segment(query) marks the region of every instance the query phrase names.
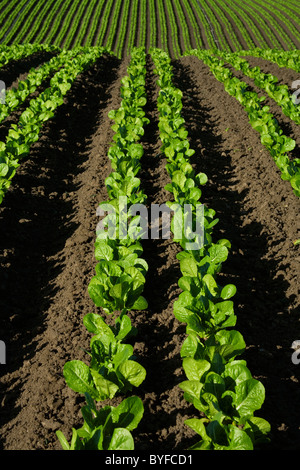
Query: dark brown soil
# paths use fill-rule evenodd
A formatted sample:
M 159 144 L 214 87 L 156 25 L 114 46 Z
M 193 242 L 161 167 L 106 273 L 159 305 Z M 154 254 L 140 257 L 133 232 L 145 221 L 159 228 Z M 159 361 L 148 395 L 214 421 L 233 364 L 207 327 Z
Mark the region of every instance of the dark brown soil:
M 225 62 L 225 66 L 230 69 L 233 75 L 234 76 L 246 83 L 248 92 L 249 91 L 257 93 L 259 97 L 264 97 L 263 105 L 269 107 L 269 111 L 276 119 L 284 135 L 288 136 L 292 135 L 295 141 L 295 147 L 289 155 L 291 159 L 292 159 L 298 156 L 300 151 L 300 146 L 299 125 L 284 114 L 280 105 L 270 98 L 267 92 L 256 86 L 254 80 L 243 74 L 243 72 L 237 70 Z M 271 64 L 275 67 L 269 67 L 274 71 L 264 72 L 263 71 L 266 67 L 261 67 L 261 71 L 264 73 L 271 73 L 278 78 L 277 85 L 288 85 L 291 96 L 294 91 L 292 88 L 292 83 L 300 76 L 294 71 L 292 72 L 288 69 L 281 69 L 275 64 Z M 260 63 L 257 60 L 257 65 Z
M 87 288 L 95 269 L 94 248 L 98 204 L 107 198 L 104 181 L 110 170 L 107 152 L 113 136 L 108 111 L 120 106 L 120 80 L 126 73 L 128 62 L 106 57 L 79 78 L 53 120 L 45 125 L 38 143 L 34 145 L 28 159 L 23 161 L 0 208 L 0 337 L 7 345 L 7 365 L 1 365 L 0 398 L 0 441 L 2 450 L 60 450 L 55 431 L 60 428 L 69 439 L 72 427 L 80 427 L 83 399 L 67 387 L 62 374 L 64 363 L 71 359 L 88 360 L 84 349 L 89 347 L 89 336 L 82 323 L 85 314 L 97 311 L 88 295 Z M 237 101 L 226 93 L 204 64 L 191 56 L 173 62 L 175 85 L 184 90 L 183 111 L 192 146 L 196 151 L 192 165 L 208 175 L 209 181 L 203 189 L 202 202 L 215 209 L 220 220 L 215 229 L 215 239 L 228 238 L 232 244 L 230 255 L 220 275 L 220 282 L 236 284 L 235 311 L 238 319 L 237 328 L 244 336 L 247 346 L 244 356 L 253 375 L 266 386 L 266 400 L 258 415 L 270 421 L 272 428 L 270 450 L 299 449 L 300 368 L 291 361 L 291 343 L 299 338 L 299 249 L 292 242 L 300 236 L 299 218 L 300 202 L 293 194 L 289 183 L 281 180 L 279 170 L 260 142 L 259 136 L 249 125 L 247 116 Z M 150 265 L 144 294 L 150 303 L 147 311 L 130 313 L 138 332 L 134 350 L 147 372 L 146 380 L 134 392 L 143 399 L 145 410 L 144 417 L 134 435 L 136 450 L 181 451 L 199 439 L 184 423 L 186 418 L 197 416 L 197 411 L 184 400 L 179 384 L 185 377 L 181 366 L 180 349 L 185 336 L 185 327 L 174 318 L 172 307 L 180 291 L 177 284 L 180 273 L 176 255 L 179 249 L 172 240 L 143 240 L 144 256 Z M 152 120 L 143 137 L 144 155 L 142 160 L 141 185 L 148 197 L 148 204 L 165 202 L 171 196 L 163 189 L 168 179 L 160 149 L 156 103 L 157 90 L 152 62 L 147 58 L 147 116 Z
M 216 237 L 229 239 L 232 244 L 231 255 L 222 268 L 221 282 L 233 282 L 237 287 L 235 309 L 238 319 L 237 328 L 243 335 L 248 346 L 245 356 L 252 374 L 264 383 L 266 390 L 266 400 L 260 415 L 272 423 L 272 449 L 299 449 L 300 435 L 298 408 L 300 369 L 291 362 L 291 344 L 299 334 L 299 249 L 292 243 L 300 234 L 299 216 L 300 202 L 293 194 L 289 183 L 281 180 L 279 171 L 267 151 L 261 147 L 258 133 L 249 126 L 247 114 L 235 99 L 224 93 L 223 85 L 216 81 L 205 65 L 195 58 L 187 57 L 175 64 L 177 85 L 184 90 L 184 114 L 191 139 L 192 147 L 197 150 L 194 160 L 199 170 L 208 174 L 209 182 L 203 190 L 203 201 L 215 209 L 220 220 L 215 232 Z

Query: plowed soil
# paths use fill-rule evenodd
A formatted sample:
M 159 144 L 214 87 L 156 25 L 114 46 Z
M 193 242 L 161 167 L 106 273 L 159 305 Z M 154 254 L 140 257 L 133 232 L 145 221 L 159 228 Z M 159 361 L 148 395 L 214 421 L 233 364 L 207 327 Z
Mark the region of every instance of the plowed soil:
M 54 119 L 45 124 L 39 141 L 33 146 L 29 157 L 23 161 L 0 208 L 0 337 L 7 345 L 7 363 L 0 368 L 0 445 L 3 450 L 57 450 L 61 448 L 54 432 L 60 428 L 69 439 L 72 427 L 80 427 L 83 398 L 67 387 L 62 372 L 65 362 L 71 359 L 88 360 L 84 349 L 88 349 L 90 337 L 81 321 L 85 314 L 97 311 L 88 295 L 87 288 L 95 268 L 94 249 L 98 204 L 107 199 L 104 181 L 111 171 L 107 153 L 113 137 L 108 111 L 120 106 L 120 79 L 125 75 L 129 59 L 120 61 L 112 57 L 102 57 L 91 70 L 79 77 Z M 196 150 L 192 163 L 196 169 L 207 174 L 209 181 L 203 189 L 202 202 L 216 210 L 219 220 L 214 233 L 215 239 L 226 238 L 232 242 L 232 249 L 220 275 L 220 282 L 236 284 L 235 311 L 238 319 L 237 328 L 243 335 L 247 346 L 244 356 L 254 377 L 262 381 L 266 389 L 265 403 L 257 414 L 271 422 L 272 430 L 270 450 L 300 450 L 300 366 L 292 363 L 292 342 L 300 338 L 299 323 L 299 248 L 292 243 L 300 234 L 299 217 L 300 205 L 288 182 L 281 180 L 279 170 L 250 125 L 246 114 L 238 102 L 227 94 L 205 65 L 194 57 L 186 57 L 173 62 L 174 84 L 183 91 L 183 112 L 192 148 Z M 176 255 L 180 248 L 170 240 L 144 240 L 144 255 L 149 264 L 145 294 L 150 304 L 147 311 L 130 313 L 138 332 L 134 351 L 147 371 L 147 378 L 135 392 L 143 401 L 145 409 L 144 417 L 134 434 L 136 450 L 157 451 L 185 450 L 199 438 L 184 424 L 184 420 L 197 415 L 196 410 L 184 400 L 179 384 L 185 377 L 181 366 L 180 349 L 185 337 L 185 327 L 174 318 L 172 307 L 180 291 L 177 284 L 180 273 Z M 142 161 L 141 183 L 150 203 L 163 203 L 171 197 L 163 188 L 169 180 L 160 150 L 156 104 L 157 89 L 152 61 L 147 57 L 147 115 L 151 120 L 142 141 L 145 151 Z M 281 80 L 294 80 L 296 75 L 287 69 Z M 116 398 L 109 403 L 116 404 L 122 398 Z M 289 127 L 291 137 L 295 130 Z

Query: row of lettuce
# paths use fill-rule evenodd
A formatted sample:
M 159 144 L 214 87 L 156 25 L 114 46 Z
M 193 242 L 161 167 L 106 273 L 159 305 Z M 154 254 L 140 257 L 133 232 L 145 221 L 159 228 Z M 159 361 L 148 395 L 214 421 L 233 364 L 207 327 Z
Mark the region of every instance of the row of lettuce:
M 245 351 L 245 343 L 241 334 L 234 328 L 236 321 L 233 303 L 230 299 L 236 292 L 235 286 L 231 284 L 220 286 L 217 276 L 227 258 L 230 245 L 229 240 L 223 239 L 213 242 L 212 230 L 218 221 L 215 217 L 215 211 L 201 204 L 203 208 L 203 233 L 183 233 L 181 238 L 177 238 L 177 229 L 173 223 L 174 240 L 180 244 L 182 251 L 177 255 L 182 276 L 177 282 L 182 292 L 174 303 L 174 315 L 178 320 L 186 325 L 186 338 L 181 349 L 182 364 L 187 378 L 180 386 L 184 392 L 184 397 L 199 411 L 199 417 L 186 420 L 186 424 L 199 434 L 201 440 L 192 446 L 192 450 L 251 450 L 266 440 L 271 427 L 267 421 L 253 415 L 264 403 L 265 393 L 263 384 L 252 377 L 245 360 L 237 359 Z M 171 61 L 168 55 L 160 50 L 155 49 L 151 52 L 158 78 L 157 82 L 160 89 L 158 101 L 160 137 L 162 142 L 162 149 L 167 161 L 166 168 L 172 181 L 166 187 L 173 195 L 173 200 L 167 204 L 176 211 L 181 206 L 181 217 L 186 217 L 186 207 L 192 208 L 194 224 L 197 218 L 201 195 L 201 186 L 207 182 L 207 176 L 203 173 L 196 174 L 190 160 L 195 151 L 190 148 L 184 120 L 181 114 L 182 104 L 182 92 L 173 85 Z
M 42 45 L 34 44 L 28 44 L 26 45 L 18 45 L 8 46 L 0 45 L 0 68 L 4 66 L 13 60 L 23 59 L 37 53 L 42 52 L 57 52 L 61 50 L 53 46 Z
M 236 55 L 224 54 L 219 51 L 195 50 L 187 51 L 185 56 L 195 56 L 206 64 L 216 79 L 222 83 L 226 92 L 238 100 L 248 115 L 250 125 L 260 134 L 261 143 L 266 147 L 280 171 L 282 180 L 289 181 L 295 195 L 300 198 L 300 158 L 289 156 L 290 152 L 296 148 L 296 141 L 285 134 L 280 126 L 278 121 L 270 111 L 270 107 L 264 104 L 265 96 L 260 97 L 257 93 L 248 89 L 248 85 L 243 81 L 234 76 L 233 72 L 226 66 L 226 61 L 241 69 L 245 73 L 255 79 L 257 85 L 266 90 L 270 96 L 282 107 L 283 112 L 298 124 L 299 122 L 299 109 L 289 94 L 287 86 L 280 86 L 276 85 L 276 78 L 269 74 L 264 74 L 257 68 L 251 68 L 241 59 Z M 288 56 L 286 56 L 286 64 L 288 61 Z M 223 56 L 224 60 L 218 57 Z
M 278 78 L 270 73 L 263 73 L 259 66 L 251 67 L 248 61 L 237 53 L 223 53 L 219 51 L 216 54 L 222 58 L 225 62 L 234 67 L 234 68 L 253 80 L 255 85 L 261 90 L 265 91 L 268 95 L 281 109 L 283 113 L 297 124 L 300 125 L 300 110 L 296 103 L 296 101 L 287 84 L 278 84 Z
M 0 142 L 0 203 L 2 202 L 21 159 L 28 154 L 31 144 L 37 140 L 43 122 L 53 116 L 55 110 L 63 101 L 65 95 L 78 75 L 82 71 L 100 56 L 107 49 L 101 48 L 87 47 L 70 50 L 61 50 L 54 46 L 29 45 L 8 47 L 0 46 L 0 67 L 6 65 L 9 61 L 21 59 L 40 52 L 45 52 L 53 54 L 52 58 L 36 69 L 31 68 L 25 80 L 19 82 L 18 87 L 7 90 L 5 98 L 5 103 L 0 105 L 0 122 L 7 118 L 10 114 L 23 104 L 37 88 L 51 78 L 49 87 L 36 98 L 30 101 L 30 105 L 22 114 L 18 124 L 12 125 L 5 142 Z M 236 77 L 225 64 L 229 64 L 252 79 L 258 88 L 267 92 L 268 96 L 276 102 L 286 116 L 299 125 L 300 121 L 300 112 L 297 104 L 287 85 L 278 85 L 278 80 L 276 76 L 262 72 L 259 67 L 251 67 L 248 61 L 241 56 L 246 54 L 272 61 L 282 67 L 289 67 L 299 72 L 298 59 L 299 55 L 294 51 L 262 51 L 258 49 L 250 51 L 242 51 L 238 53 L 223 53 L 219 50 L 208 50 L 199 49 L 189 51 L 184 55 L 194 55 L 206 64 L 217 79 L 224 84 L 225 90 L 239 101 L 244 108 L 248 115 L 251 126 L 260 133 L 262 143 L 269 151 L 281 173 L 282 179 L 289 181 L 296 196 L 300 197 L 300 159 L 291 157 L 290 152 L 294 150 L 296 145 L 295 140 L 285 135 L 278 121 L 270 111 L 270 107 L 264 103 L 265 97 L 261 97 L 255 92 L 249 90 L 247 84 Z
M 63 50 L 57 55 L 55 54 L 50 60 L 45 62 L 38 68 L 31 68 L 25 80 L 18 81 L 18 87 L 9 89 L 5 94 L 5 101 L 0 108 L 0 123 L 24 103 L 27 98 L 36 91 L 38 87 L 42 85 L 46 80 L 51 78 L 53 74 L 57 72 L 61 69 L 71 60 L 80 54 L 81 51 L 78 49 L 73 51 Z
M 91 67 L 102 54 L 107 51 L 103 48 L 80 48 L 72 51 L 63 51 L 36 70 L 32 68 L 26 80 L 20 82 L 18 88 L 8 91 L 6 103 L 1 105 L 0 112 L 0 121 L 4 120 L 7 116 L 21 105 L 37 88 L 43 82 L 52 75 L 49 86 L 35 98 L 31 99 L 29 105 L 21 114 L 17 123 L 10 126 L 6 139 L 0 142 L 0 203 L 2 202 L 22 159 L 28 155 L 33 144 L 38 141 L 43 124 L 54 116 L 57 108 L 63 104 L 67 93 L 80 73 Z M 20 50 L 18 57 L 24 57 L 40 50 L 40 46 L 35 49 L 25 47 Z
M 207 176 L 203 173 L 196 174 L 189 160 L 195 152 L 190 148 L 184 120 L 181 115 L 181 91 L 173 87 L 170 57 L 161 50 L 150 49 L 160 90 L 157 102 L 159 117 L 159 132 L 170 180 L 166 187 L 174 197 L 167 204 L 175 214 L 171 222 L 175 241 L 181 244 L 182 250 L 178 256 L 182 276 L 177 282 L 182 291 L 174 306 L 174 315 L 181 322 L 186 324 L 186 338 L 181 349 L 182 365 L 187 377 L 180 385 L 187 401 L 193 404 L 200 416 L 185 421 L 200 436 L 201 440 L 192 446 L 191 450 L 251 450 L 267 440 L 271 428 L 267 421 L 253 415 L 264 403 L 265 391 L 262 383 L 253 378 L 244 360 L 236 358 L 245 351 L 245 343 L 241 334 L 234 329 L 236 319 L 231 298 L 237 289 L 231 284 L 220 286 L 217 281 L 217 275 L 228 255 L 230 244 L 226 239 L 213 243 L 212 230 L 217 221 L 214 210 L 200 204 L 201 186 L 207 182 Z M 95 241 L 96 274 L 90 281 L 88 292 L 95 304 L 105 315 L 90 313 L 83 318 L 88 331 L 93 335 L 90 344 L 90 366 L 78 359 L 65 363 L 64 374 L 67 384 L 73 391 L 86 395 L 86 404 L 82 409 L 84 423 L 80 429 L 73 429 L 70 444 L 60 430 L 56 434 L 65 450 L 134 450 L 134 441 L 131 433 L 138 425 L 143 416 L 143 404 L 139 397 L 131 394 L 116 407 L 108 405 L 98 407 L 98 403 L 130 392 L 141 384 L 146 376 L 146 371 L 136 359 L 132 342 L 137 331 L 132 325 L 128 311 L 147 309 L 147 302 L 142 295 L 148 267 L 142 256 L 143 250 L 141 240 L 143 233 L 139 230 L 139 217 L 129 211 L 133 205 L 147 202 L 147 197 L 140 188 L 139 172 L 144 148 L 138 142 L 148 122 L 143 109 L 146 103 L 145 90 L 145 51 L 137 48 L 133 53 L 127 76 L 122 79 L 120 108 L 108 114 L 113 121 L 114 141 L 108 152 L 112 171 L 105 181 L 109 199 L 101 204 L 99 214 L 104 216 Z M 204 232 L 193 234 L 176 230 L 175 223 L 183 224 L 187 204 L 191 208 L 194 221 L 198 217 L 199 204 L 204 210 Z M 126 202 L 126 212 L 122 203 L 123 197 Z M 175 215 L 179 207 L 180 216 Z
M 148 265 L 142 256 L 143 248 L 136 233 L 137 217 L 129 211 L 134 204 L 145 203 L 147 198 L 141 189 L 138 174 L 141 167 L 140 160 L 143 154 L 143 148 L 139 141 L 144 132 L 144 126 L 149 122 L 143 109 L 146 103 L 145 90 L 146 56 L 142 49 L 134 49 L 126 75 L 121 82 L 121 95 L 122 101 L 119 109 L 110 111 L 109 116 L 113 121 L 114 141 L 108 152 L 112 171 L 105 181 L 109 199 L 100 204 L 98 215 L 105 215 L 98 226 L 95 244 L 95 257 L 98 262 L 95 268 L 96 273 L 89 283 L 88 292 L 94 303 L 106 316 L 99 313 L 89 313 L 84 318 L 84 325 L 93 336 L 90 342 L 90 366 L 80 360 L 73 360 L 66 363 L 63 371 L 66 382 L 71 389 L 85 396 L 86 404 L 82 409 L 84 423 L 80 429 L 73 429 L 70 445 L 61 431 L 56 432 L 64 450 L 133 450 L 134 443 L 131 431 L 136 428 L 144 413 L 143 401 L 137 396 L 132 395 L 124 399 L 117 407 L 106 405 L 99 408 L 98 404 L 113 397 L 127 395 L 144 381 L 147 371 L 137 361 L 132 343 L 137 332 L 128 314 L 131 310 L 142 310 L 147 308 L 147 300 L 142 296 Z
M 73 430 L 70 445 L 60 430 L 57 435 L 64 449 L 129 450 L 135 448 L 131 432 L 137 427 L 144 413 L 143 403 L 139 397 L 132 395 L 126 398 L 116 407 L 108 405 L 99 408 L 98 404 L 122 394 L 126 395 L 145 380 L 147 370 L 135 359 L 133 343 L 137 330 L 132 324 L 129 311 L 147 309 L 147 302 L 142 295 L 149 266 L 143 258 L 142 233 L 136 238 L 139 217 L 129 210 L 132 205 L 147 203 L 147 195 L 141 190 L 139 176 L 143 148 L 139 141 L 149 120 L 145 117 L 146 96 L 145 92 L 146 56 L 144 49 L 133 49 L 127 75 L 121 80 L 121 108 L 110 112 L 109 117 L 113 120 L 114 142 L 109 149 L 108 156 L 113 171 L 105 181 L 109 199 L 99 206 L 100 213 L 109 212 L 104 218 L 95 242 L 96 274 L 90 281 L 88 292 L 95 304 L 107 317 L 94 313 L 87 314 L 82 321 L 92 337 L 89 350 L 90 366 L 79 360 L 68 361 L 63 369 L 66 382 L 74 391 L 85 395 L 86 405 L 81 409 L 84 421 L 82 428 Z M 194 151 L 189 147 L 188 136 L 182 116 L 182 92 L 174 87 L 172 81 L 172 69 L 169 55 L 158 49 L 150 49 L 158 79 L 160 91 L 158 99 L 159 127 L 162 150 L 167 160 L 166 168 L 170 176 L 170 183 L 165 187 L 173 196 L 173 201 L 168 202 L 170 209 L 182 209 L 179 215 L 184 217 L 185 205 L 192 207 L 192 215 L 197 220 L 199 207 L 203 208 L 204 233 L 196 235 L 196 248 L 189 248 L 191 240 L 186 236 L 176 238 L 176 223 L 181 222 L 175 214 L 172 223 L 174 241 L 181 244 L 182 250 L 178 256 L 182 276 L 177 282 L 182 291 L 174 306 L 174 315 L 181 322 L 185 323 L 187 336 L 181 350 L 182 362 L 187 378 L 181 385 L 185 397 L 198 411 L 201 417 L 187 420 L 186 424 L 200 435 L 200 440 L 192 449 L 253 449 L 266 439 L 270 429 L 269 423 L 253 415 L 262 406 L 265 395 L 263 384 L 253 378 L 244 360 L 236 359 L 245 351 L 245 344 L 241 334 L 235 330 L 236 318 L 231 298 L 236 290 L 234 285 L 219 286 L 217 276 L 228 255 L 230 244 L 227 239 L 213 243 L 212 230 L 217 221 L 214 211 L 200 204 L 201 187 L 208 180 L 204 173 L 196 174 L 190 161 Z M 28 155 L 31 145 L 38 140 L 43 123 L 52 117 L 79 74 L 94 63 L 106 50 L 102 48 L 81 48 L 71 51 L 58 51 L 54 49 L 25 47 L 16 48 L 17 57 L 24 57 L 42 49 L 60 53 L 36 70 L 31 70 L 26 80 L 8 94 L 8 101 L 2 108 L 2 120 L 15 109 L 47 78 L 53 74 L 48 88 L 30 103 L 29 107 L 22 113 L 18 124 L 11 126 L 6 142 L 0 142 L 0 202 L 5 195 L 21 159 Z M 218 57 L 210 52 L 197 50 L 189 52 L 206 63 L 218 80 L 224 83 L 224 88 L 244 105 L 254 128 L 260 131 L 263 144 L 267 146 L 282 172 L 283 178 L 291 181 L 295 194 L 299 195 L 299 160 L 288 160 L 287 151 L 294 147 L 292 140 L 283 135 L 268 109 L 262 108 L 257 95 L 246 91 L 245 84 L 234 78 Z M 0 51 L 0 59 L 5 57 L 5 46 Z M 261 77 L 260 71 L 256 70 L 257 76 Z M 129 227 L 124 236 L 124 227 Z

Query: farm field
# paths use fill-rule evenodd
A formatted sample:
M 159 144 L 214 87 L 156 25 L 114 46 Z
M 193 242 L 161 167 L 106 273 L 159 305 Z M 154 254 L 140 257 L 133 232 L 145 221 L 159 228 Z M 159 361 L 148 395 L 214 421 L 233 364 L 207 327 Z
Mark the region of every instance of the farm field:
M 98 445 L 98 449 L 134 449 L 138 451 L 177 452 L 191 449 L 235 449 L 300 450 L 300 362 L 292 344 L 300 339 L 300 267 L 300 150 L 299 123 L 300 53 L 299 7 L 296 1 L 180 0 L 87 0 L 81 1 L 3 0 L 0 5 L 0 81 L 5 83 L 5 100 L 0 102 L 0 340 L 5 347 L 5 361 L 0 359 L 0 450 L 59 450 L 73 442 L 76 447 Z M 189 251 L 185 240 L 178 240 L 173 225 L 171 237 L 137 240 L 99 236 L 99 204 L 115 202 L 126 195 L 131 205 L 143 204 L 148 208 L 171 201 L 179 204 L 204 205 L 205 235 L 204 247 Z M 97 421 L 91 419 L 94 401 L 98 409 Z

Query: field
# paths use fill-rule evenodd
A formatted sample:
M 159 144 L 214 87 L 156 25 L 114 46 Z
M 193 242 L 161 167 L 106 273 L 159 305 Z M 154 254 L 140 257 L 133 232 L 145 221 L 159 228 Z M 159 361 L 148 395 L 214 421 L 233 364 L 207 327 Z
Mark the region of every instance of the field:
M 91 408 L 85 413 L 86 427 L 76 440 L 108 449 L 134 449 L 138 451 L 177 452 L 193 449 L 235 449 L 300 450 L 300 360 L 292 344 L 300 339 L 300 218 L 300 150 L 299 123 L 300 53 L 299 6 L 296 1 L 182 0 L 20 0 L 3 0 L 0 4 L 0 81 L 5 83 L 5 99 L 0 106 L 0 448 L 4 450 L 61 450 L 62 433 L 70 444 L 73 430 L 83 427 L 82 407 L 94 400 L 99 414 L 97 424 L 91 420 Z M 170 202 L 205 205 L 205 244 L 200 250 L 189 250 L 172 227 L 172 236 L 121 241 L 97 238 L 100 203 L 114 203 L 121 195 L 148 208 Z

